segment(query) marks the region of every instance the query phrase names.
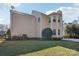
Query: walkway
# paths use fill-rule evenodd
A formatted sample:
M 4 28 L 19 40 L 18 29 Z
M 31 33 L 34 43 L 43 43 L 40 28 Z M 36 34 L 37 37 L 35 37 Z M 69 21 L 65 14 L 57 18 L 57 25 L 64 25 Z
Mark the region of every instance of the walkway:
M 74 41 L 75 42 L 79 42 L 79 39 L 75 39 L 65 38 L 62 40 Z

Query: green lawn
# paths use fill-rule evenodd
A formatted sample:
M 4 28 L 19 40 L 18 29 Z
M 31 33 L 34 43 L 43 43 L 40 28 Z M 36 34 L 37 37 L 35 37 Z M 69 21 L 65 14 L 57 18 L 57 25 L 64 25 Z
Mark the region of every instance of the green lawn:
M 29 40 L 27 41 L 6 41 L 2 43 L 0 43 L 0 55 L 4 55 L 2 56 L 9 55 L 25 55 L 23 56 L 27 55 L 25 56 L 30 55 L 35 55 L 33 56 L 40 55 L 42 56 L 43 55 L 49 55 L 47 56 L 52 55 L 59 55 L 57 56 L 61 55 L 65 55 L 63 56 L 67 55 L 71 55 L 69 56 L 74 55 L 74 56 L 77 55 L 79 56 L 79 43 L 78 42 L 64 41 L 38 41 L 32 40 L 34 41 Z

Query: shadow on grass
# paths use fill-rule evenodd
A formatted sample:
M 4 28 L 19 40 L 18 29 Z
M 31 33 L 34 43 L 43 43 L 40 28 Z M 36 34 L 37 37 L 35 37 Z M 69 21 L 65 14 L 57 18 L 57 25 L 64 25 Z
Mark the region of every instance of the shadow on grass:
M 37 51 L 48 48 L 57 46 L 61 46 L 71 49 L 79 51 L 79 43 L 78 42 L 74 42 L 61 40 L 55 41 L 56 40 L 52 41 L 54 40 L 50 41 L 39 41 L 33 40 L 35 41 L 29 40 L 25 41 L 7 41 L 1 44 L 0 45 L 0 55 L 4 56 L 8 56 L 13 55 L 11 56 L 19 55 L 23 54 Z

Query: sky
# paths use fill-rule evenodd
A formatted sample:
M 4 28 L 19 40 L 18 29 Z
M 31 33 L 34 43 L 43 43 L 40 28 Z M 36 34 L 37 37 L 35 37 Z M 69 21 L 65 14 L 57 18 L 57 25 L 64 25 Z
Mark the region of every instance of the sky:
M 15 10 L 26 13 L 31 14 L 32 10 L 34 10 L 39 11 L 43 13 L 48 14 L 52 13 L 54 11 L 61 10 L 63 14 L 62 18 L 63 18 L 64 23 L 68 23 L 73 21 L 74 20 L 78 20 L 79 22 L 79 4 L 77 3 L 17 3 L 19 4 L 15 3 L 11 4 L 13 3 L 0 3 L 0 24 L 5 24 L 10 25 L 10 8 L 11 10 L 10 6 L 13 5 L 15 8 Z

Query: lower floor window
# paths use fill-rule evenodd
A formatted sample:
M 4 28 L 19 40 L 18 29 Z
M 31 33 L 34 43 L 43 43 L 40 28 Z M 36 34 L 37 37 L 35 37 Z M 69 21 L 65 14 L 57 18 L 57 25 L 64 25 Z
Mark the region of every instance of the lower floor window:
M 53 35 L 56 35 L 56 29 L 53 29 Z
M 60 29 L 58 29 L 58 35 L 60 35 Z

